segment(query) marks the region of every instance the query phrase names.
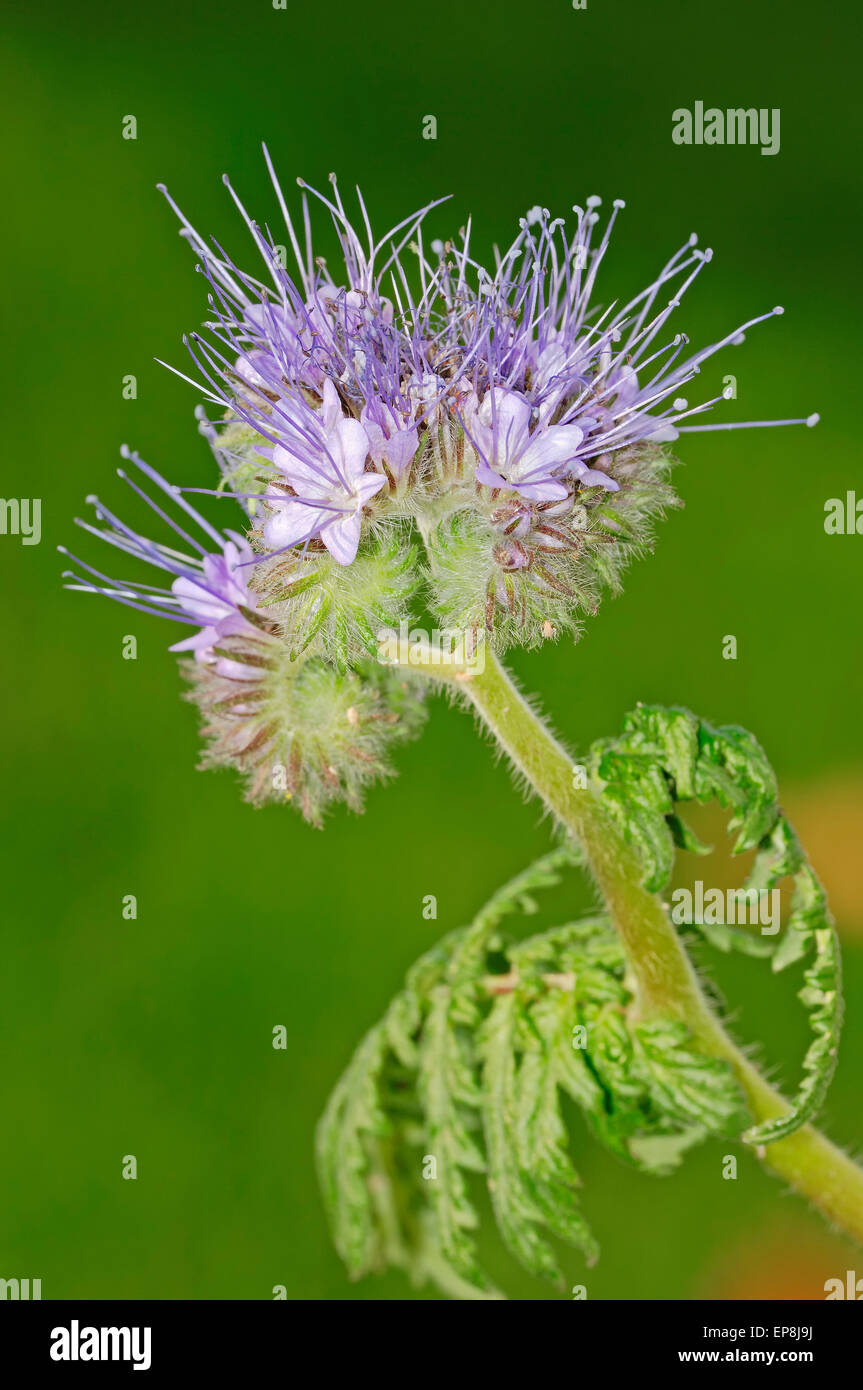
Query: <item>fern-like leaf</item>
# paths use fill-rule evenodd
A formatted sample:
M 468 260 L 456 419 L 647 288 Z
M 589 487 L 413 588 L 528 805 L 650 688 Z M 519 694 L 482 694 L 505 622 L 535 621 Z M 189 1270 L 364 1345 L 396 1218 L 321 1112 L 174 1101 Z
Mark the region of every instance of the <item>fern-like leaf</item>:
M 469 926 L 451 933 L 417 962 L 380 1024 L 367 1035 L 338 1085 L 318 1130 L 318 1158 L 322 1188 L 337 1247 L 354 1277 L 391 1263 L 459 1298 L 501 1298 L 480 1264 L 476 1244 L 478 1212 L 474 1187 L 484 1179 L 500 1235 L 511 1254 L 533 1275 L 561 1284 L 560 1243 L 579 1250 L 591 1265 L 599 1249 L 580 1208 L 580 1188 L 561 1102 L 566 1095 L 582 1109 L 594 1133 L 618 1156 L 649 1171 L 665 1171 L 686 1147 L 712 1133 L 725 1133 L 740 1099 L 730 1068 L 690 1051 L 684 1027 L 648 1028 L 629 1023 L 632 1000 L 621 943 L 603 915 L 592 916 L 517 941 L 502 935 L 506 918 L 537 912 L 536 892 L 558 882 L 562 870 L 579 862 L 572 850 L 560 848 L 497 891 Z
M 786 877 L 794 881 L 790 915 L 781 938 L 756 937 L 734 926 L 695 925 L 707 941 L 721 949 L 771 957 L 774 972 L 814 953 L 798 996 L 808 1011 L 814 1037 L 804 1058 L 802 1082 L 785 1115 L 746 1131 L 748 1142 L 761 1145 L 788 1136 L 813 1116 L 822 1103 L 835 1070 L 842 1011 L 840 952 L 825 894 L 780 806 L 774 773 L 761 747 L 750 733 L 734 726 L 715 728 L 683 709 L 641 706 L 626 718 L 621 737 L 596 743 L 591 751 L 590 766 L 594 781 L 625 838 L 640 854 L 646 888 L 656 892 L 668 886 L 673 866 L 675 844 L 704 852 L 678 815 L 678 803 L 715 800 L 732 812 L 728 829 L 735 835 L 734 854 L 756 849 L 755 863 L 740 893 L 773 889 Z

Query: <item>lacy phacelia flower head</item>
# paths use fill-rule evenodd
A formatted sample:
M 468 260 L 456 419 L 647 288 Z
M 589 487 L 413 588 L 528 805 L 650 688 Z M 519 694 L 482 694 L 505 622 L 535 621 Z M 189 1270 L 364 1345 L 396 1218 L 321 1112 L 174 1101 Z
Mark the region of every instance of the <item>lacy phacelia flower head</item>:
M 621 306 L 597 307 L 593 294 L 621 201 L 598 236 L 600 199 L 575 207 L 570 225 L 541 208 L 530 210 L 510 248 L 487 270 L 472 257 L 470 224 L 453 242 L 423 240 L 431 203 L 376 240 L 361 195 L 359 231 L 349 219 L 334 177 L 330 196 L 301 185 L 301 226 L 296 226 L 267 157 L 285 230 L 284 246 L 251 219 L 231 189 L 265 272 L 263 279 L 242 270 L 202 238 L 175 208 L 211 288 L 209 334 L 188 341 L 204 394 L 221 411 L 221 423 L 202 420 L 223 470 L 223 485 L 243 493 L 257 521 L 252 543 L 261 557 L 284 557 L 294 583 L 298 566 L 319 575 L 323 550 L 337 566 L 350 567 L 371 547 L 382 524 L 409 523 L 425 541 L 427 603 L 449 626 L 484 628 L 493 646 L 531 645 L 578 625 L 580 613 L 594 610 L 603 586 L 614 585 L 633 550 L 650 538 L 652 521 L 675 499 L 669 487 L 670 445 L 691 429 L 737 427 L 694 423 L 724 395 L 691 406 L 681 393 L 718 349 L 741 340 L 748 323 L 693 354 L 683 333 L 670 331 L 670 319 L 711 256 L 690 237 L 643 292 Z M 332 221 L 343 261 L 336 278 L 313 252 L 311 206 L 316 200 Z
M 243 270 L 218 247 L 211 248 L 172 203 L 211 290 L 205 331 L 186 340 L 206 402 L 197 415 L 221 468 L 215 495 L 232 494 L 245 512 L 244 532 L 219 533 L 137 457 L 132 461 L 195 522 L 188 554 L 142 540 L 102 509 L 110 543 L 173 574 L 169 590 L 79 579 L 79 584 L 195 628 L 176 648 L 195 652 L 197 699 L 207 711 L 214 760 L 250 767 L 255 796 L 267 795 L 267 760 L 276 746 L 292 771 L 286 792 L 314 818 L 335 794 L 357 803 L 360 768 L 384 770 L 382 742 L 416 726 L 419 709 L 413 685 L 375 670 L 380 634 L 426 613 L 473 651 L 481 635 L 494 650 L 538 643 L 579 628 L 582 614 L 595 611 L 604 589 L 617 587 L 624 564 L 651 538 L 653 522 L 676 498 L 669 484 L 672 445 L 690 430 L 746 428 L 736 422 L 701 423 L 699 417 L 724 401 L 722 393 L 691 406 L 683 393 L 718 349 L 741 342 L 746 328 L 783 311 L 775 308 L 694 353 L 669 321 L 712 256 L 690 236 L 644 291 L 625 304 L 596 305 L 595 288 L 621 202 L 600 231 L 599 198 L 588 198 L 568 222 L 538 207 L 527 213 L 511 246 L 487 270 L 472 255 L 470 224 L 452 241 L 426 240 L 425 221 L 439 203 L 430 203 L 377 238 L 358 192 L 359 228 L 350 221 L 333 176 L 329 196 L 302 186 L 298 226 L 266 155 L 284 228 L 285 244 L 251 219 L 230 187 L 260 263 L 258 274 Z M 328 215 L 341 251 L 337 274 L 313 251 L 312 206 Z M 282 697 L 287 687 L 314 709 L 316 739 Z M 379 733 L 373 752 L 356 731 L 365 718 Z M 350 770 L 339 752 L 347 709 Z M 326 689 L 333 702 L 331 719 L 320 712 Z M 241 687 L 229 692 L 213 683 L 235 680 Z
M 315 825 L 330 802 L 341 799 L 360 810 L 365 785 L 390 772 L 390 748 L 414 733 L 422 719 L 421 693 L 413 682 L 368 660 L 357 671 L 341 668 L 311 651 L 283 606 L 265 607 L 254 586 L 256 558 L 244 537 L 232 531 L 220 534 L 184 497 L 138 455 L 124 450 L 127 462 L 168 500 L 156 503 L 126 471 L 119 472 L 186 550 L 141 536 L 95 498 L 89 498 L 101 527 L 80 520 L 79 526 L 131 557 L 173 576 L 164 586 L 114 580 L 73 555 L 78 571 L 67 571 L 68 587 L 109 596 L 122 604 L 195 629 L 169 649 L 194 655 L 185 668 L 195 699 L 205 716 L 205 733 L 211 743 L 204 766 L 232 765 L 246 775 L 249 798 L 254 801 L 293 801 Z

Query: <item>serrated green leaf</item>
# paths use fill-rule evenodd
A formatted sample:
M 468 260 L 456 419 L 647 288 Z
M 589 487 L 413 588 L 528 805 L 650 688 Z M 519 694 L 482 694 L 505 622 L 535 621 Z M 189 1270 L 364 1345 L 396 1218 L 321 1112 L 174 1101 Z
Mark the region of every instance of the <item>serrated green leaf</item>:
M 543 1214 L 524 1182 L 516 1147 L 511 1140 L 517 1124 L 518 1106 L 515 1047 L 516 1001 L 514 993 L 497 997 L 482 1030 L 480 1048 L 483 1061 L 483 1118 L 488 1164 L 488 1185 L 497 1224 L 505 1244 L 518 1261 L 533 1275 L 559 1283 L 562 1278 L 553 1249 L 537 1230 L 544 1220 Z

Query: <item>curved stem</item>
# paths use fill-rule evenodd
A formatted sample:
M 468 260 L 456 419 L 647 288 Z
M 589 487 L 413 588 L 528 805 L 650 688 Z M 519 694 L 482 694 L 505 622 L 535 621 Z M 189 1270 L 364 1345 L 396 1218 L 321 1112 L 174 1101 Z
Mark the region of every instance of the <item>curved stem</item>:
M 734 1068 L 754 1119 L 759 1122 L 787 1113 L 787 1103 L 734 1044 L 705 998 L 689 958 L 661 902 L 641 885 L 641 870 L 633 850 L 624 842 L 594 790 L 579 787 L 573 762 L 488 648 L 483 649 L 484 662 L 469 670 L 450 660 L 430 659 L 413 650 L 410 665 L 445 683 L 457 684 L 518 771 L 551 812 L 583 846 L 594 877 L 623 941 L 636 984 L 636 1007 L 641 1017 L 677 1017 L 686 1023 L 699 1047 L 707 1054 L 726 1060 Z M 863 1242 L 863 1170 L 811 1125 L 806 1125 L 789 1137 L 755 1150 L 764 1163 L 849 1235 Z

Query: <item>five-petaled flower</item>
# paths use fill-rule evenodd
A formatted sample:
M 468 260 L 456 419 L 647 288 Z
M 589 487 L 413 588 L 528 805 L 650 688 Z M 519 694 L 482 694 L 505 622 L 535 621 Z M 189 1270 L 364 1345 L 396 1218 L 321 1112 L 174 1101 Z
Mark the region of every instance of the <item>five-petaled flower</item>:
M 310 420 L 308 413 L 296 422 L 295 435 L 286 432 L 285 439 L 291 441 L 277 444 L 272 451 L 272 462 L 292 491 L 288 496 L 278 482 L 271 485 L 264 498 L 273 511 L 263 529 L 267 545 L 277 552 L 317 535 L 338 563 L 346 566 L 354 560 L 360 541 L 363 507 L 387 482 L 385 474 L 365 469 L 371 445 L 362 423 L 345 415 L 333 382 L 324 382 L 322 406 L 317 420 Z

